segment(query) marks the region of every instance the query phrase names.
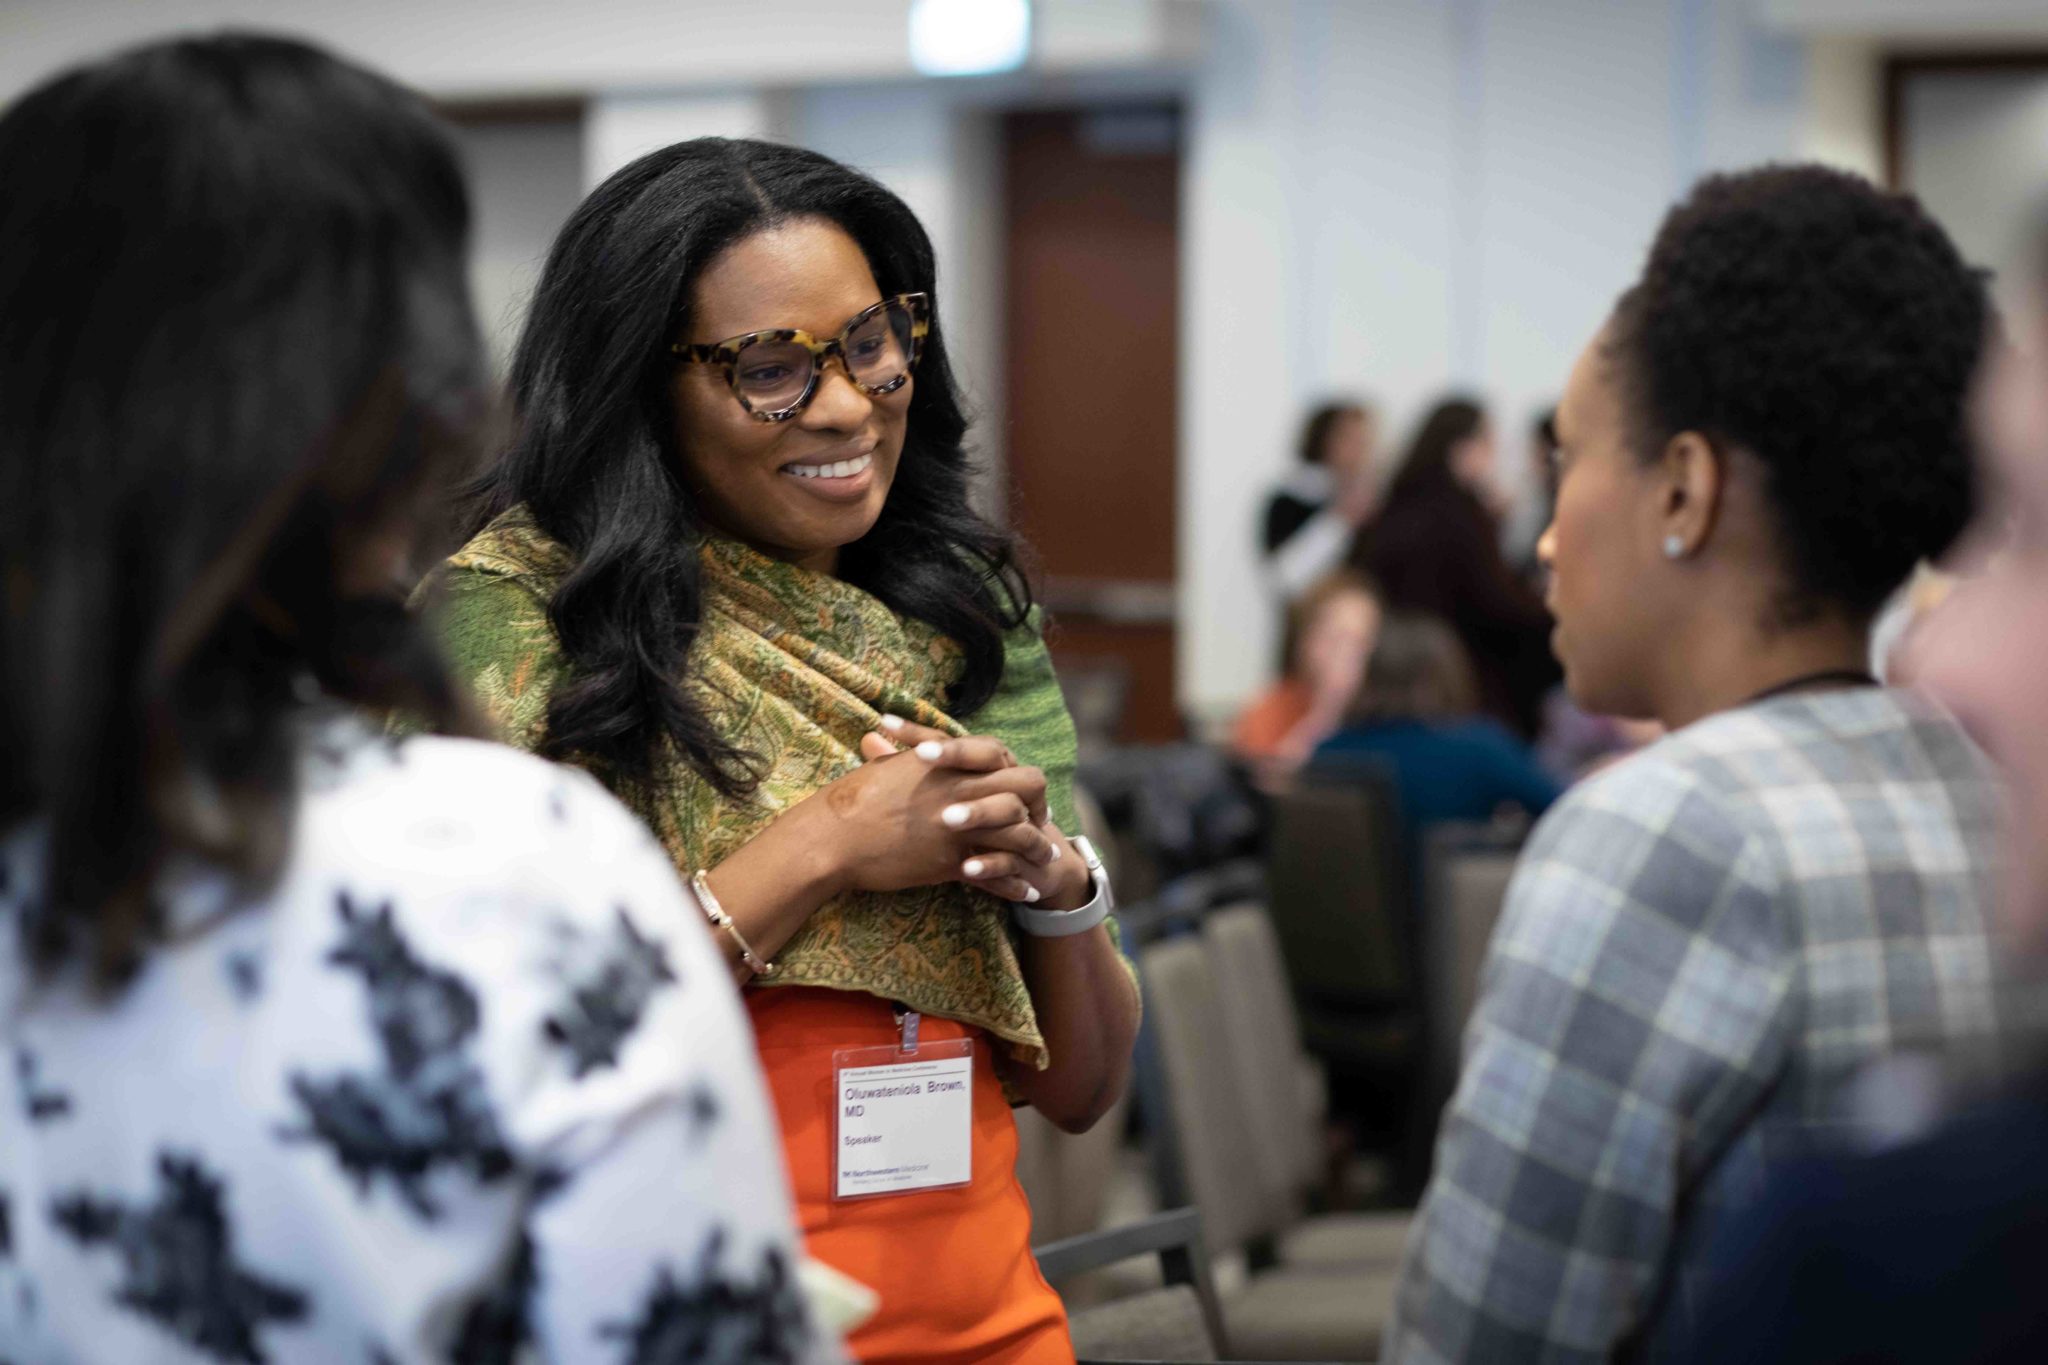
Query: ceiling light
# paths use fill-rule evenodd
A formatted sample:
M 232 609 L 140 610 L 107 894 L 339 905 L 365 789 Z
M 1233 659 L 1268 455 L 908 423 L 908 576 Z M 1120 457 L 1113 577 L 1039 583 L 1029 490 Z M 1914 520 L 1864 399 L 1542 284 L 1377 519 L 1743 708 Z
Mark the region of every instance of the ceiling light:
M 909 23 L 909 51 L 913 68 L 925 75 L 973 75 L 1013 70 L 1023 65 L 1030 49 L 1031 7 L 1029 0 L 913 0 Z

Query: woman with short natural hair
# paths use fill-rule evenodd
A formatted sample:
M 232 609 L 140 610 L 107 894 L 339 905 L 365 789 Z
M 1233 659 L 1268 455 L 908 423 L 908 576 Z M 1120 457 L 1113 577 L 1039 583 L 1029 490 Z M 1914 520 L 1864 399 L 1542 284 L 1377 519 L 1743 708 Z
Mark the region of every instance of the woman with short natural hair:
M 1868 671 L 1871 618 L 1919 560 L 1944 553 L 1970 517 L 1972 482 L 1965 421 L 1972 379 L 1993 320 L 1983 279 L 1917 202 L 1821 166 L 1786 166 L 1706 179 L 1663 220 L 1643 270 L 1576 361 L 1556 417 L 1560 477 L 1554 519 L 1542 542 L 1567 686 L 1587 711 L 1660 721 L 1668 737 L 1572 789 L 1538 826 L 1518 866 L 1492 946 L 1383 1359 L 1599 1360 L 1626 1352 L 1658 1356 L 1694 1331 L 1704 1250 L 1716 1221 L 1755 1196 L 1773 1165 L 1850 1127 L 1849 1085 L 1863 1066 L 1894 1051 L 1994 1043 L 1999 1034 L 1985 906 L 2000 802 L 1983 760 L 1955 719 L 1911 692 L 1882 688 Z

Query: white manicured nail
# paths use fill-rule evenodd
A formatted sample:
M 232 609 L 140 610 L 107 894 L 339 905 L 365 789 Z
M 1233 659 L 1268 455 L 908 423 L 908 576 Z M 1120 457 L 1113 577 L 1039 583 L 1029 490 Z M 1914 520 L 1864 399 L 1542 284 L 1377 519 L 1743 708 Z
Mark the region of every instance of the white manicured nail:
M 971 817 L 971 808 L 964 804 L 956 804 L 944 808 L 941 813 L 941 820 L 950 827 L 957 828 L 965 825 Z
M 1027 903 L 1036 903 L 1040 898 L 1040 892 L 1034 887 L 1028 887 L 1024 898 Z
M 963 874 L 970 878 L 977 878 L 983 875 L 985 868 L 985 863 L 979 859 L 970 859 L 963 864 Z
M 891 731 L 900 729 L 904 723 L 903 718 L 890 714 L 885 714 L 880 717 L 879 723 L 883 729 Z
M 938 741 L 927 740 L 917 745 L 915 751 L 918 757 L 928 761 L 936 761 L 941 757 L 943 750 L 943 745 Z
M 1053 861 L 1057 861 L 1062 855 L 1062 848 L 1058 842 L 1051 843 L 1051 856 L 1048 862 Z

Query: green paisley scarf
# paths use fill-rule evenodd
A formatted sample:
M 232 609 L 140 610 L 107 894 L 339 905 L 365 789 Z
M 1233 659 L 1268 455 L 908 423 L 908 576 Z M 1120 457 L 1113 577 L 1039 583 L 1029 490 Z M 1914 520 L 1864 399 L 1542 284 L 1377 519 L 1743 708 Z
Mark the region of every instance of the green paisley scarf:
M 858 743 L 886 711 L 955 734 L 968 732 L 937 704 L 964 669 L 958 645 L 921 621 L 899 617 L 868 593 L 831 577 L 782 563 L 729 540 L 710 539 L 702 546 L 704 617 L 685 684 L 691 698 L 735 743 L 767 764 L 766 778 L 749 797 L 728 800 L 679 760 L 667 790 L 640 808 L 684 875 L 717 865 L 788 808 L 859 765 Z M 774 983 L 862 991 L 984 1028 L 1030 1065 L 1047 1065 L 1045 1047 L 1010 934 L 1006 903 L 960 884 L 885 893 L 851 893 L 823 905 L 778 955 Z M 567 670 L 546 615 L 547 602 L 571 564 L 570 553 L 538 528 L 523 507 L 501 516 L 449 560 L 443 571 L 442 629 L 452 663 L 511 743 L 532 749 L 544 732 L 548 696 Z M 1051 816 L 1065 831 L 1079 832 L 1071 802 L 1076 740 L 1034 615 L 1008 638 L 1004 680 L 996 696 L 973 717 L 975 732 L 997 735 L 1025 762 L 1047 772 Z

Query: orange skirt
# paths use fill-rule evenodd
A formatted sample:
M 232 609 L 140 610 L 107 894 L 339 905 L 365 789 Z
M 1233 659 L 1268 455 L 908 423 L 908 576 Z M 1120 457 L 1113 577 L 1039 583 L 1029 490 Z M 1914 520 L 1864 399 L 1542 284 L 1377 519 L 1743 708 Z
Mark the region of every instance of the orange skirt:
M 923 1041 L 974 1038 L 972 1181 L 966 1187 L 835 1202 L 830 1198 L 834 1168 L 832 1053 L 841 1048 L 888 1045 L 898 1040 L 892 1005 L 871 995 L 803 987 L 773 987 L 745 992 L 766 1077 L 778 1113 L 797 1214 L 809 1255 L 874 1288 L 881 1300 L 878 1312 L 850 1336 L 846 1345 L 858 1361 L 1023 1365 L 1074 1361 L 1063 1307 L 1030 1254 L 1030 1210 L 1015 1171 L 1018 1143 L 1016 1126 L 993 1069 L 992 1040 L 978 1028 L 927 1015 L 921 1023 Z

